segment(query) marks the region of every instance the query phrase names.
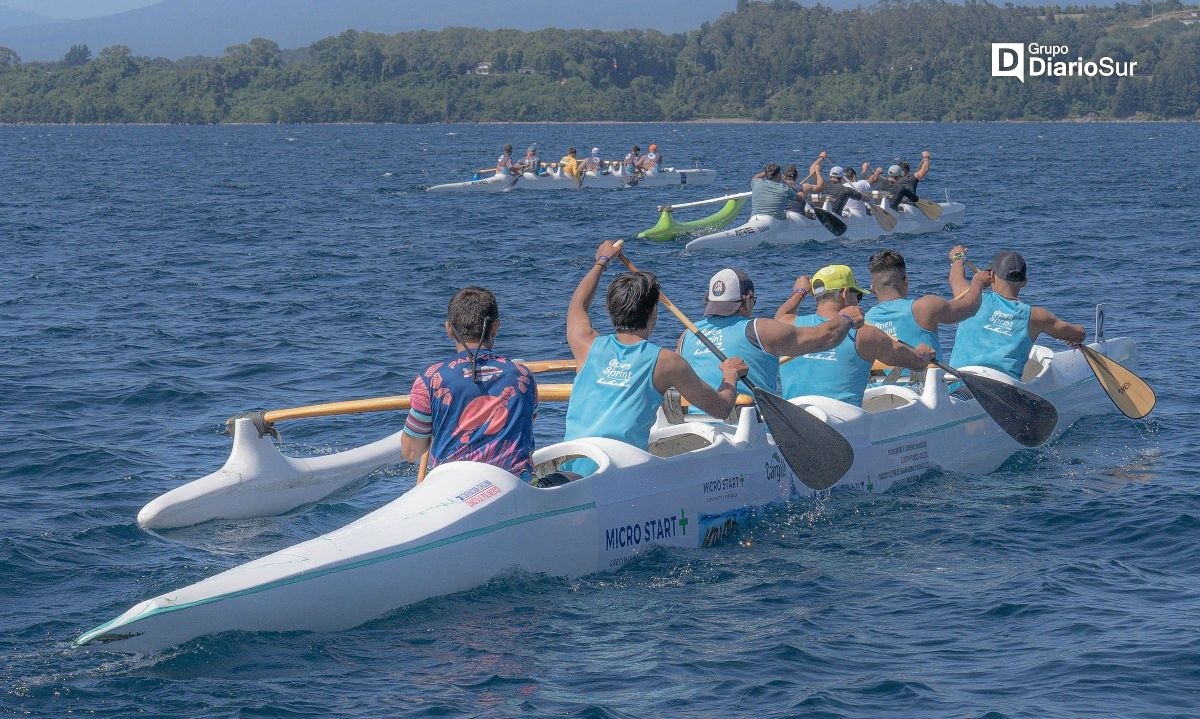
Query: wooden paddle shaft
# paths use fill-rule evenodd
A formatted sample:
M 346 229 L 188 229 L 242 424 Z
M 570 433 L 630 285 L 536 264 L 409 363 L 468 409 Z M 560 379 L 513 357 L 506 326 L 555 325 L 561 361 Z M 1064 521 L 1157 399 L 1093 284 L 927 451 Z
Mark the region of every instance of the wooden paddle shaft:
M 416 483 L 421 483 L 424 479 L 426 474 L 427 474 L 430 456 L 429 450 L 426 450 L 421 456 L 416 479 Z

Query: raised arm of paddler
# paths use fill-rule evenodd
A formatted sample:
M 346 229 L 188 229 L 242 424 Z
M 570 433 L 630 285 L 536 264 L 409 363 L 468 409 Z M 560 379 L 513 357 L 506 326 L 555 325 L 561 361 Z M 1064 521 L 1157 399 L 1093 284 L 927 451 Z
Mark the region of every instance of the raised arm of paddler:
M 827 153 L 823 150 L 809 167 L 809 176 L 815 178 L 816 183 L 804 183 L 797 189 L 805 193 L 818 192 L 824 187 L 824 182 L 822 170 L 822 165 L 827 157 Z
M 620 252 L 620 246 L 612 241 L 605 240 L 597 248 L 593 265 L 581 280 L 573 294 L 568 307 L 566 332 L 568 344 L 579 367 L 585 362 L 593 340 L 599 335 L 590 323 L 589 310 L 598 288 L 601 276 L 609 264 Z
M 922 159 L 917 169 L 912 175 L 919 181 L 924 179 L 930 168 L 931 154 L 928 150 L 922 150 Z
M 789 296 L 780 306 L 775 313 L 775 319 L 783 321 L 792 321 L 801 303 L 806 296 L 810 295 L 812 290 L 810 277 L 806 275 L 800 275 L 794 283 L 792 291 Z
M 932 295 L 927 295 L 915 301 L 912 307 L 914 316 L 922 326 L 936 331 L 937 326 L 943 324 L 955 324 L 975 315 L 980 308 L 984 288 L 990 286 L 993 278 L 989 269 L 976 272 L 970 282 L 962 279 L 966 287 L 956 293 L 952 299 L 948 300 Z M 954 274 L 956 270 L 952 266 L 951 273 L 951 286 L 954 287 Z M 959 262 L 960 267 L 959 272 L 963 263 Z
M 960 245 L 956 245 L 949 250 L 948 257 L 950 265 L 948 279 L 949 285 L 953 296 L 957 297 L 968 291 L 970 284 L 965 275 L 965 267 L 967 263 L 967 247 Z

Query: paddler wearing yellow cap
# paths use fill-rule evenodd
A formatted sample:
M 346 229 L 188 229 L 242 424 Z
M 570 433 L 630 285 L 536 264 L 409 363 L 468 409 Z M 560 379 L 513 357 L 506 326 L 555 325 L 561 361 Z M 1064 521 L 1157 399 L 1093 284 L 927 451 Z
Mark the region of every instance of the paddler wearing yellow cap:
M 915 370 L 923 370 L 934 355 L 933 348 L 921 343 L 913 351 L 878 329 L 855 320 L 845 312 L 846 308 L 858 306 L 862 297 L 870 293 L 858 284 L 851 268 L 845 265 L 829 265 L 817 271 L 812 277 L 802 276 L 797 279 L 791 296 L 776 312 L 775 319 L 800 327 L 815 326 L 841 315 L 852 328 L 844 340 L 832 349 L 798 356 L 780 367 L 782 394 L 786 399 L 804 395 L 816 395 L 828 397 L 860 407 L 874 361 Z M 804 315 L 794 314 L 800 303 L 810 293 L 814 295 L 817 304 L 815 313 Z

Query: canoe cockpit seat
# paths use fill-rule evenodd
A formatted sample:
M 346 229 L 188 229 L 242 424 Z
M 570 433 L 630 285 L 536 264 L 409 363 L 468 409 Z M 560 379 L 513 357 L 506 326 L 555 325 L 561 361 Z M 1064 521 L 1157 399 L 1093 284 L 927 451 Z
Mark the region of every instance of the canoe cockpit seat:
M 1027 384 L 1040 376 L 1048 370 L 1053 359 L 1054 352 L 1049 348 L 1036 345 L 1032 348 L 1029 357 L 1023 369 L 1021 381 Z
M 661 458 L 666 458 L 705 448 L 713 444 L 710 439 L 699 434 L 688 432 L 659 438 L 650 443 L 649 448 L 650 453 Z
M 917 393 L 908 387 L 895 385 L 871 386 L 865 393 L 862 408 L 866 413 L 876 413 L 909 405 L 915 403 L 918 398 Z

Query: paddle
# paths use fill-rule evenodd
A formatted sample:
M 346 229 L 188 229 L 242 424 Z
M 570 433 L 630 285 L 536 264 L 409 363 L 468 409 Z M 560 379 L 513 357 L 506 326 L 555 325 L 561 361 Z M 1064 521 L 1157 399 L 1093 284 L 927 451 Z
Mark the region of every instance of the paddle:
M 872 215 L 876 220 L 881 229 L 887 232 L 891 232 L 895 230 L 898 221 L 894 215 L 886 209 L 879 205 L 868 199 L 867 202 L 871 207 Z
M 1058 414 L 1053 404 L 1042 397 L 1025 389 L 991 378 L 952 367 L 932 359 L 931 364 L 950 374 L 956 375 L 970 391 L 981 407 L 1005 432 L 1022 445 L 1028 447 L 1038 446 L 1047 440 L 1057 424 Z M 916 348 L 902 340 L 895 340 L 912 350 Z
M 416 482 L 418 484 L 422 482 L 427 474 L 430 455 L 429 451 L 427 450 L 421 455 Z
M 814 206 L 813 209 L 817 220 L 831 233 L 835 236 L 842 236 L 847 230 L 847 225 L 840 217 L 826 210 Z
M 1114 404 L 1123 414 L 1131 419 L 1142 419 L 1152 411 L 1156 403 L 1156 396 L 1151 387 L 1136 374 L 1115 360 L 1082 343 L 1074 346 L 1081 351 L 1100 384 Z
M 847 225 L 841 218 L 834 214 L 810 203 L 817 220 L 834 236 L 842 236 L 847 230 Z M 805 182 L 817 173 L 811 172 L 803 179 L 790 186 L 794 189 L 802 187 Z M 824 151 L 819 155 L 823 159 L 827 156 Z
M 939 204 L 925 199 L 919 199 L 914 203 L 928 219 L 935 221 L 941 218 L 943 210 Z
M 756 401 L 759 412 L 774 438 L 776 444 L 794 475 L 810 488 L 823 491 L 835 484 L 847 473 L 853 463 L 854 451 L 848 441 L 829 425 L 803 409 L 754 384 L 745 376 L 740 379 L 750 389 Z M 697 337 L 720 362 L 727 357 L 660 291 L 660 302 L 678 318 L 685 327 Z M 617 255 L 630 271 L 638 271 L 632 262 L 622 254 Z

